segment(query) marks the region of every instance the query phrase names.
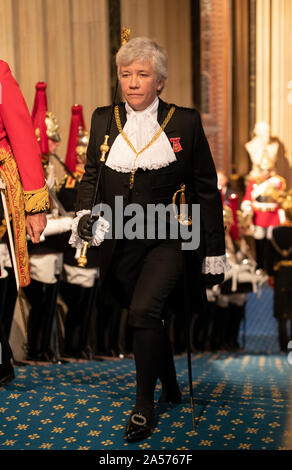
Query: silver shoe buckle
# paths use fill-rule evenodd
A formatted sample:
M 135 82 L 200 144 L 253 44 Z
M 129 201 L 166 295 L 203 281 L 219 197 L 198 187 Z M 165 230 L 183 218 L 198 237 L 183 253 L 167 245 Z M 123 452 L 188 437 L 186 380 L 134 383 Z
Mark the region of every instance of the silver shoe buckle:
M 146 417 L 138 413 L 134 413 L 131 417 L 131 422 L 139 426 L 142 426 L 146 424 L 147 422 L 147 421 Z

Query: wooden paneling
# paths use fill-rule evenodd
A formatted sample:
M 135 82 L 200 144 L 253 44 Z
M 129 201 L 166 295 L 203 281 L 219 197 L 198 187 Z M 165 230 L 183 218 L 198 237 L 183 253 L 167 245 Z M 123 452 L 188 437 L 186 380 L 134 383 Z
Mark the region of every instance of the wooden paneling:
M 101 106 L 110 104 L 109 87 L 109 43 L 107 23 L 105 21 L 105 8 L 106 6 L 104 1 L 94 2 L 91 0 L 72 0 L 72 46 L 74 59 L 73 64 L 74 71 L 73 92 L 73 97 L 74 103 L 79 103 L 83 104 L 85 113 L 92 112 L 97 105 Z
M 246 174 L 249 169 L 249 160 L 248 155 L 245 149 L 245 144 L 249 139 L 249 50 L 248 46 L 249 42 L 249 27 L 248 0 L 234 0 L 233 5 L 233 98 L 232 127 L 232 151 L 233 171 L 241 176 Z
M 30 110 L 31 111 L 35 93 L 34 86 L 36 82 L 45 80 L 45 64 L 44 45 L 45 37 L 43 33 L 43 20 L 44 4 L 38 0 L 13 0 L 13 7 L 14 29 L 14 42 L 16 65 L 15 73 L 20 84 Z M 29 11 L 26 9 L 29 3 Z
M 35 95 L 35 86 L 38 81 L 46 81 L 47 87 L 48 109 L 54 112 L 59 122 L 62 140 L 58 152 L 61 157 L 65 158 L 71 115 L 71 106 L 78 103 L 83 105 L 85 122 L 89 129 L 92 111 L 98 106 L 110 104 L 109 60 L 108 19 L 107 0 L 0 0 L 1 15 L 0 20 L 0 57 L 8 62 L 19 84 L 31 112 Z
M 158 42 L 161 46 L 165 47 L 168 53 L 169 67 L 169 77 L 165 88 L 162 95 L 163 100 L 185 106 L 192 106 L 192 84 L 191 61 L 191 40 L 190 17 L 190 0 L 121 0 L 121 25 L 131 29 L 131 37 L 144 36 L 150 37 Z
M 271 49 L 271 10 L 270 6 L 271 2 L 270 0 L 257 0 L 256 23 L 257 38 L 256 51 L 256 84 L 257 82 L 256 90 L 256 121 L 263 121 L 270 122 L 270 93 L 271 71 L 271 55 L 270 57 Z
M 201 7 L 201 108 L 204 127 L 211 149 L 217 169 L 229 173 L 231 170 L 230 166 L 231 152 L 231 89 L 232 85 L 231 80 L 231 9 L 229 0 L 201 0 Z
M 12 15 L 13 7 L 13 0 L 0 0 L 0 9 L 1 13 L 0 18 L 0 58 L 5 61 L 9 63 L 11 69 L 15 74 L 15 49 L 14 45 L 13 24 L 13 13 Z
M 292 28 L 292 2 L 289 0 L 257 0 L 257 28 L 256 32 L 257 48 L 256 98 L 256 122 L 265 121 L 270 125 L 271 137 L 279 142 L 279 153 L 277 159 L 277 170 L 281 176 L 285 177 L 287 181 L 288 187 L 292 187 L 292 106 L 289 102 L 288 97 L 289 90 L 288 85 L 291 80 L 292 74 L 291 32 Z

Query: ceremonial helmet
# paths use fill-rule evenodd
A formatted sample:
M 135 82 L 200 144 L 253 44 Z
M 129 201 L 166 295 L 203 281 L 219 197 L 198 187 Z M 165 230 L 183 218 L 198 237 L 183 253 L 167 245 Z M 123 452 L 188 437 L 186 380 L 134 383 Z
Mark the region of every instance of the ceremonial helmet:
M 256 136 L 260 136 L 266 139 L 270 136 L 270 127 L 268 123 L 264 121 L 259 121 L 261 122 L 257 122 L 254 127 L 254 133 Z
M 60 142 L 61 140 L 59 132 L 59 125 L 55 115 L 51 112 L 47 110 L 45 121 L 47 130 L 46 131 L 48 138 L 56 142 Z
M 78 141 L 77 145 L 76 150 L 77 155 L 80 157 L 81 161 L 85 164 L 86 160 L 86 155 L 88 144 L 89 139 L 89 135 L 88 131 L 84 130 L 81 125 L 78 128 Z
M 59 126 L 55 115 L 47 109 L 47 101 L 46 90 L 47 86 L 45 82 L 38 82 L 36 85 L 36 91 L 34 103 L 32 113 L 32 120 L 36 135 L 40 145 L 42 154 L 49 154 L 49 147 L 48 138 L 56 142 L 60 142 Z
M 84 164 L 86 160 L 86 152 L 88 144 L 88 133 L 85 128 L 85 124 L 83 114 L 83 107 L 79 104 L 74 104 L 71 109 L 71 121 L 68 142 L 66 157 L 65 161 L 66 165 L 72 173 L 75 173 L 77 164 L 80 163 Z

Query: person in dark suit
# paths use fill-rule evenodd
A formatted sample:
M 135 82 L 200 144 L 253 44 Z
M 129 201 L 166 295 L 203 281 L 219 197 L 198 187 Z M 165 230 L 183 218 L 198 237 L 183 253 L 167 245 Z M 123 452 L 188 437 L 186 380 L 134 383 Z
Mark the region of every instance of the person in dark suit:
M 278 202 L 285 213 L 285 221 L 272 230 L 272 238 L 268 240 L 265 252 L 265 269 L 269 277 L 269 284 L 273 287 L 274 293 L 274 315 L 278 323 L 278 339 L 281 352 L 286 352 L 288 348 L 288 344 L 292 337 L 292 241 L 292 189 L 284 193 L 280 194 L 278 198 Z M 288 331 L 288 322 L 290 324 Z
M 111 107 L 98 108 L 93 112 L 85 172 L 79 188 L 76 219 L 73 221 L 71 243 L 78 248 L 81 239 L 89 241 L 89 246 L 100 244 L 99 261 L 101 279 L 104 284 L 108 283 L 121 304 L 129 309 L 128 321 L 133 331 L 133 350 L 136 368 L 136 403 L 126 426 L 125 439 L 130 442 L 142 439 L 150 435 L 154 426 L 154 392 L 158 377 L 162 384 L 162 393 L 158 401 L 178 403 L 182 400 L 177 380 L 171 347 L 164 323 L 164 311 L 167 300 L 182 276 L 185 269 L 189 269 L 187 278 L 196 301 L 205 299 L 204 280 L 211 284 L 222 283 L 226 266 L 224 233 L 221 196 L 217 188 L 217 179 L 215 167 L 203 129 L 198 111 L 168 104 L 158 98 L 164 87 L 167 77 L 167 55 L 164 49 L 148 38 L 133 38 L 118 51 L 116 58 L 119 79 L 125 102 L 116 106 L 109 134 L 109 152 L 101 176 L 98 200 L 102 202 L 103 215 L 96 222 L 90 211 L 100 162 L 100 146 L 103 142 L 111 112 Z M 151 204 L 164 209 L 172 202 L 172 197 L 178 190 L 185 199 L 190 213 L 195 204 L 200 204 L 200 249 L 181 249 L 183 236 L 171 237 L 172 224 L 179 219 L 179 228 L 187 226 L 189 219 L 179 214 L 158 212 L 158 220 L 150 215 Z M 134 223 L 130 216 L 133 206 L 138 211 Z M 165 233 L 160 233 L 159 220 L 165 222 Z M 198 228 L 199 220 L 193 220 L 192 229 Z M 108 217 L 106 211 L 113 217 Z

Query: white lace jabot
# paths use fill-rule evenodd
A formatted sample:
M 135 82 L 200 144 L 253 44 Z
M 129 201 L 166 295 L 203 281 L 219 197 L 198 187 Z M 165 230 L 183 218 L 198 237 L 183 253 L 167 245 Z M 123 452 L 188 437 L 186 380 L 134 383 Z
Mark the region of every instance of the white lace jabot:
M 135 160 L 135 154 L 120 133 L 116 138 L 110 150 L 106 163 L 107 166 L 114 170 L 122 172 L 130 172 L 134 169 L 141 168 L 144 170 L 149 169 L 158 169 L 167 166 L 172 162 L 176 160 L 175 154 L 165 133 L 163 131 L 158 139 L 148 148 L 144 151 Z M 127 120 L 123 130 L 126 135 L 136 150 L 138 151 L 148 144 L 157 131 L 161 128 L 157 120 L 157 116 L 159 101 L 157 96 L 152 104 L 143 111 L 134 111 L 126 102 L 125 106 L 127 115 Z

